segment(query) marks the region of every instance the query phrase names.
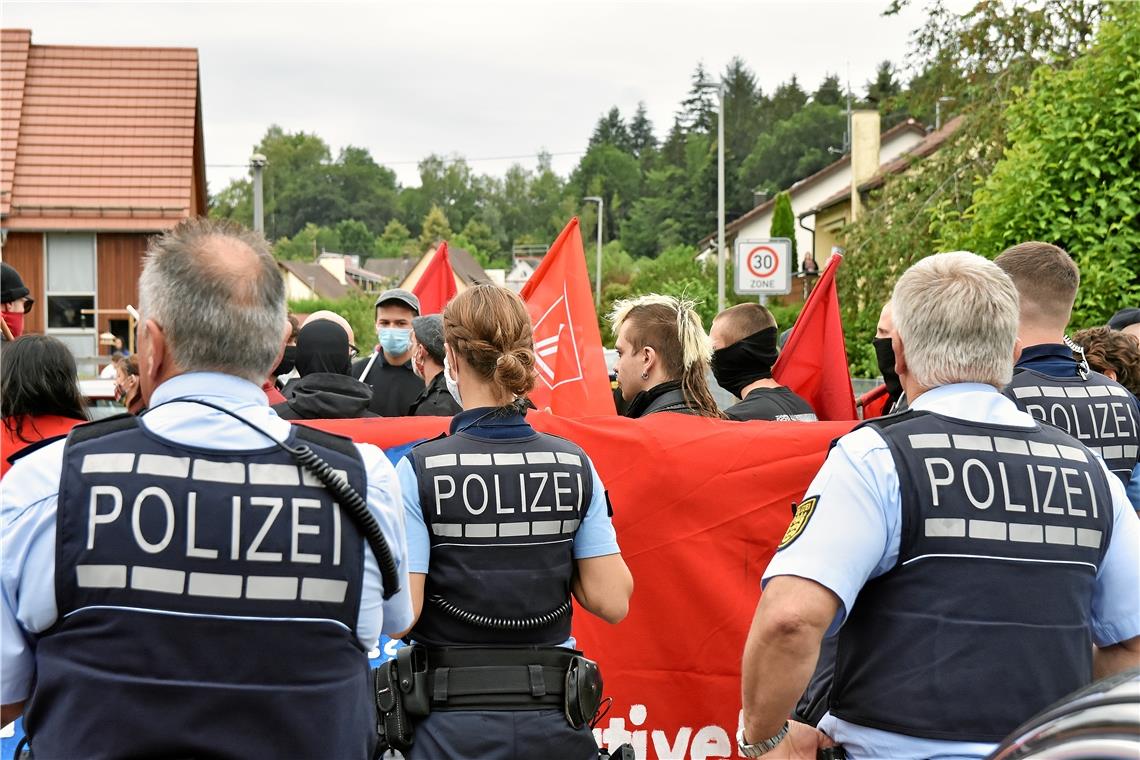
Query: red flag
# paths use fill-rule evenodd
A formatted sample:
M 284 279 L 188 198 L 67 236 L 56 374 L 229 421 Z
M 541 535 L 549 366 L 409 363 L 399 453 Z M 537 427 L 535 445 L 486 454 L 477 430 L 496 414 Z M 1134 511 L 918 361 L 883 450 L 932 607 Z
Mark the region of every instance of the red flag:
M 812 407 L 820 420 L 856 420 L 854 394 L 850 378 L 835 280 L 835 273 L 842 260 L 842 255 L 833 254 L 794 325 L 791 333 L 773 369 L 773 378 L 805 399 Z
M 538 408 L 550 408 L 553 413 L 566 416 L 614 415 L 615 410 L 585 259 L 578 219 L 573 217 L 560 234 L 520 293 L 527 306 L 533 324 L 538 377 L 531 399 Z
M 457 293 L 454 274 L 450 264 L 447 241 L 442 241 L 428 265 L 413 289 L 414 294 L 420 299 L 420 314 L 425 315 L 441 313 L 445 306 Z

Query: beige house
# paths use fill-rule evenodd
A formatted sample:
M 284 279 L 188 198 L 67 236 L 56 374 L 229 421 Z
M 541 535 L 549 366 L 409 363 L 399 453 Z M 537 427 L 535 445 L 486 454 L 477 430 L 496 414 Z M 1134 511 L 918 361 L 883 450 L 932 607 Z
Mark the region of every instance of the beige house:
M 928 156 L 938 150 L 961 125 L 963 117 L 957 117 L 947 122 L 942 128 L 929 134 L 920 142 L 901 155 L 881 163 L 874 159 L 873 142 L 866 137 L 873 127 L 869 124 L 857 124 L 853 130 L 856 136 L 856 151 L 861 153 L 855 163 L 848 187 L 839 190 L 805 211 L 801 219 L 810 218 L 814 220 L 814 242 L 802 251 L 813 250 L 815 259 L 822 266 L 834 247 L 841 246 L 840 233 L 846 225 L 857 219 L 868 194 L 883 185 L 889 176 L 905 172 L 915 160 Z M 861 141 L 864 149 L 859 151 Z
M 462 292 L 472 285 L 496 282 L 474 259 L 467 250 L 449 246 L 448 255 L 454 276 L 457 293 Z M 438 251 L 438 246 L 425 253 L 404 278 L 399 287 L 407 290 L 413 291 L 429 265 L 433 260 Z
M 853 168 L 853 155 L 849 153 L 821 170 L 794 183 L 788 190 L 794 215 L 802 220 L 796 231 L 796 241 L 801 260 L 804 253 L 812 250 L 812 228 L 815 224 L 810 211 L 814 206 L 851 185 Z M 890 161 L 901 156 L 922 142 L 926 134 L 924 127 L 912 118 L 880 134 L 878 113 L 874 111 L 857 111 L 852 114 L 853 132 L 860 131 L 861 125 L 873 123 L 871 140 L 855 141 L 856 152 L 874 153 L 870 159 L 877 168 L 879 160 Z M 731 262 L 736 239 L 769 239 L 775 200 L 773 196 L 726 225 L 725 231 L 726 254 Z M 715 230 L 699 242 L 699 260 L 714 259 L 717 236 Z

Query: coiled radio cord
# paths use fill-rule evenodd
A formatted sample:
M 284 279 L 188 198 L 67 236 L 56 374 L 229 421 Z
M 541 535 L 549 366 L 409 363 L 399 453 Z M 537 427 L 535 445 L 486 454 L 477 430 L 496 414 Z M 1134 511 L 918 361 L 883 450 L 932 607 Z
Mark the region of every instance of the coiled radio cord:
M 545 627 L 555 622 L 570 612 L 572 603 L 567 599 L 555 609 L 541 615 L 525 618 L 492 617 L 463 609 L 448 601 L 439 595 L 431 595 L 428 600 L 449 615 L 467 624 L 486 629 L 511 631 L 528 630 Z

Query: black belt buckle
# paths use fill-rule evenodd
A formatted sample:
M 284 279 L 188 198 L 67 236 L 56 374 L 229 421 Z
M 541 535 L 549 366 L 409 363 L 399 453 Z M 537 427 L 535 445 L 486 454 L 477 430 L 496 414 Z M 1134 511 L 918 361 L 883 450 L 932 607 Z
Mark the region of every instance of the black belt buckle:
M 577 729 L 593 719 L 601 702 L 603 683 L 597 663 L 582 656 L 577 655 L 572 657 L 566 673 L 564 696 L 564 714 L 571 727 Z

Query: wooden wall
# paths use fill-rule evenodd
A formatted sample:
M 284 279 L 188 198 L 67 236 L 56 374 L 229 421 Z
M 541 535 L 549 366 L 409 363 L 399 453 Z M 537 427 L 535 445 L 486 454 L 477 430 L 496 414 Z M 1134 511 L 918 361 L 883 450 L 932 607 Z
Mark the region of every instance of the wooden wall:
M 26 333 L 43 333 L 46 325 L 46 301 L 44 295 L 45 279 L 44 252 L 44 235 L 39 232 L 10 232 L 2 250 L 3 260 L 18 271 L 32 298 L 36 300 L 33 310 L 25 316 L 25 325 L 24 329 Z
M 141 274 L 142 261 L 147 245 L 148 235 L 137 233 L 98 233 L 97 238 L 97 303 L 99 309 L 122 309 L 128 304 L 138 307 L 138 281 Z M 98 333 L 102 333 L 109 330 L 111 319 L 126 319 L 126 316 L 100 315 L 97 324 Z

